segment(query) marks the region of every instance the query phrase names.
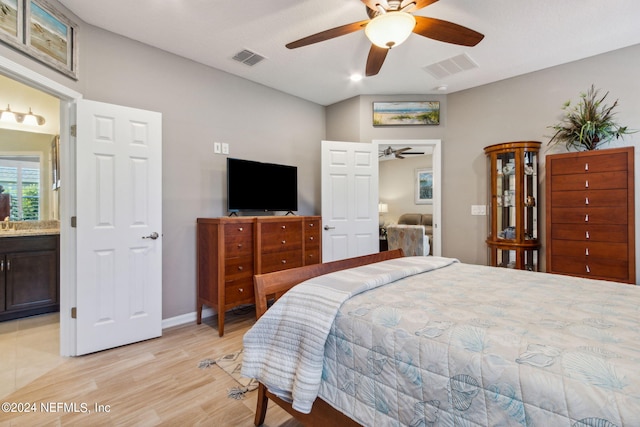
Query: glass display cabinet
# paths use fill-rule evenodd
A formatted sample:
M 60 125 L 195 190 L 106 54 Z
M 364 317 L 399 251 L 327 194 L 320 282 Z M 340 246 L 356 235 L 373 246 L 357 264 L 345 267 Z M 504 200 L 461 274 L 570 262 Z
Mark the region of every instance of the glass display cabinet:
M 538 232 L 538 155 L 541 143 L 533 141 L 519 141 L 492 145 L 484 148 L 488 160 L 489 178 L 489 218 L 487 243 L 489 252 L 488 259 L 489 265 L 494 266 L 536 271 L 538 267 L 538 251 L 539 247 Z

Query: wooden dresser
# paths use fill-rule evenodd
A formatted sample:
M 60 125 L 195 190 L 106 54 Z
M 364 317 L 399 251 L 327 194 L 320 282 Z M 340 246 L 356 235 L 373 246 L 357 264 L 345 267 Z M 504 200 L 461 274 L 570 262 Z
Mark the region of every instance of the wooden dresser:
M 209 306 L 218 311 L 218 328 L 220 337 L 224 332 L 224 319 L 225 311 L 234 307 L 245 304 L 255 304 L 253 281 L 253 275 L 283 270 L 321 262 L 321 218 L 317 216 L 270 216 L 268 217 L 241 217 L 197 218 L 197 278 L 198 284 L 197 307 L 197 323 L 201 324 L 203 304 Z
M 631 283 L 635 283 L 635 228 L 634 205 L 634 147 L 619 148 L 552 155 L 546 156 L 546 254 L 546 272 Z

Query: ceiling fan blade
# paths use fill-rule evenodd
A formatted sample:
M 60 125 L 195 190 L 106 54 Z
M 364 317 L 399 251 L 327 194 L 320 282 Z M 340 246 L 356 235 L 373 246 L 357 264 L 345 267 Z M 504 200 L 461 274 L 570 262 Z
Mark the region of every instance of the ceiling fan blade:
M 411 150 L 411 147 L 404 147 L 406 148 L 398 149 L 394 150 L 396 154 L 402 154 L 407 151 Z
M 402 9 L 406 7 L 412 3 L 416 3 L 414 7 L 409 10 L 411 11 L 415 11 L 421 9 L 430 5 L 438 1 L 439 0 L 404 0 L 401 4 L 400 9 Z M 375 0 L 370 2 L 375 3 Z
M 401 154 L 406 155 L 423 155 L 426 153 L 422 152 L 404 152 Z
M 400 159 L 404 159 L 405 157 L 401 155 L 396 153 L 395 156 L 396 158 Z
M 422 36 L 436 40 L 449 43 L 466 46 L 476 46 L 484 37 L 484 35 L 468 28 L 446 21 L 438 19 L 419 16 L 415 16 L 416 20 L 416 25 L 413 32 Z
M 287 44 L 286 47 L 290 49 L 294 49 L 334 38 L 352 33 L 363 29 L 369 21 L 369 19 L 337 27 L 317 33 Z
M 382 48 L 372 44 L 369 53 L 367 60 L 365 73 L 367 77 L 373 76 L 377 74 L 380 70 L 390 49 Z

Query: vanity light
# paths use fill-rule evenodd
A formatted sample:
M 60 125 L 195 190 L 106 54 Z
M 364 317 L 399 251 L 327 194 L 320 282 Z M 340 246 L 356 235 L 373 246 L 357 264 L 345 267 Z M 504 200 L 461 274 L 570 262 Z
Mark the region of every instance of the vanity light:
M 0 120 L 6 122 L 20 123 L 32 125 L 37 125 L 41 126 L 45 124 L 45 120 L 43 116 L 34 114 L 29 107 L 29 113 L 24 113 L 16 112 L 12 111 L 8 103 L 6 110 L 0 110 Z
M 29 107 L 29 113 L 25 115 L 24 116 L 23 124 L 37 125 L 41 126 L 45 124 L 45 120 L 43 116 L 34 114 L 32 112 L 31 107 Z

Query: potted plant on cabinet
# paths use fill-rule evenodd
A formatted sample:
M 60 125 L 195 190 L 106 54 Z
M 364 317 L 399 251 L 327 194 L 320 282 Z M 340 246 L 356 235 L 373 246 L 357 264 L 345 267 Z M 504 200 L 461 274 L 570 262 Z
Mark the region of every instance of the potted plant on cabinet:
M 595 150 L 614 139 L 622 138 L 626 134 L 634 133 L 636 131 L 629 131 L 627 126 L 621 126 L 614 121 L 614 110 L 618 104 L 618 99 L 611 105 L 604 104 L 605 99 L 608 95 L 608 91 L 601 98 L 593 83 L 588 91 L 580 94 L 580 100 L 573 106 L 569 100 L 564 104 L 563 109 L 565 113 L 563 120 L 559 123 L 549 127 L 556 131 L 548 144 L 556 144 L 563 143 L 568 150 L 574 149 L 578 151 L 584 151 Z

